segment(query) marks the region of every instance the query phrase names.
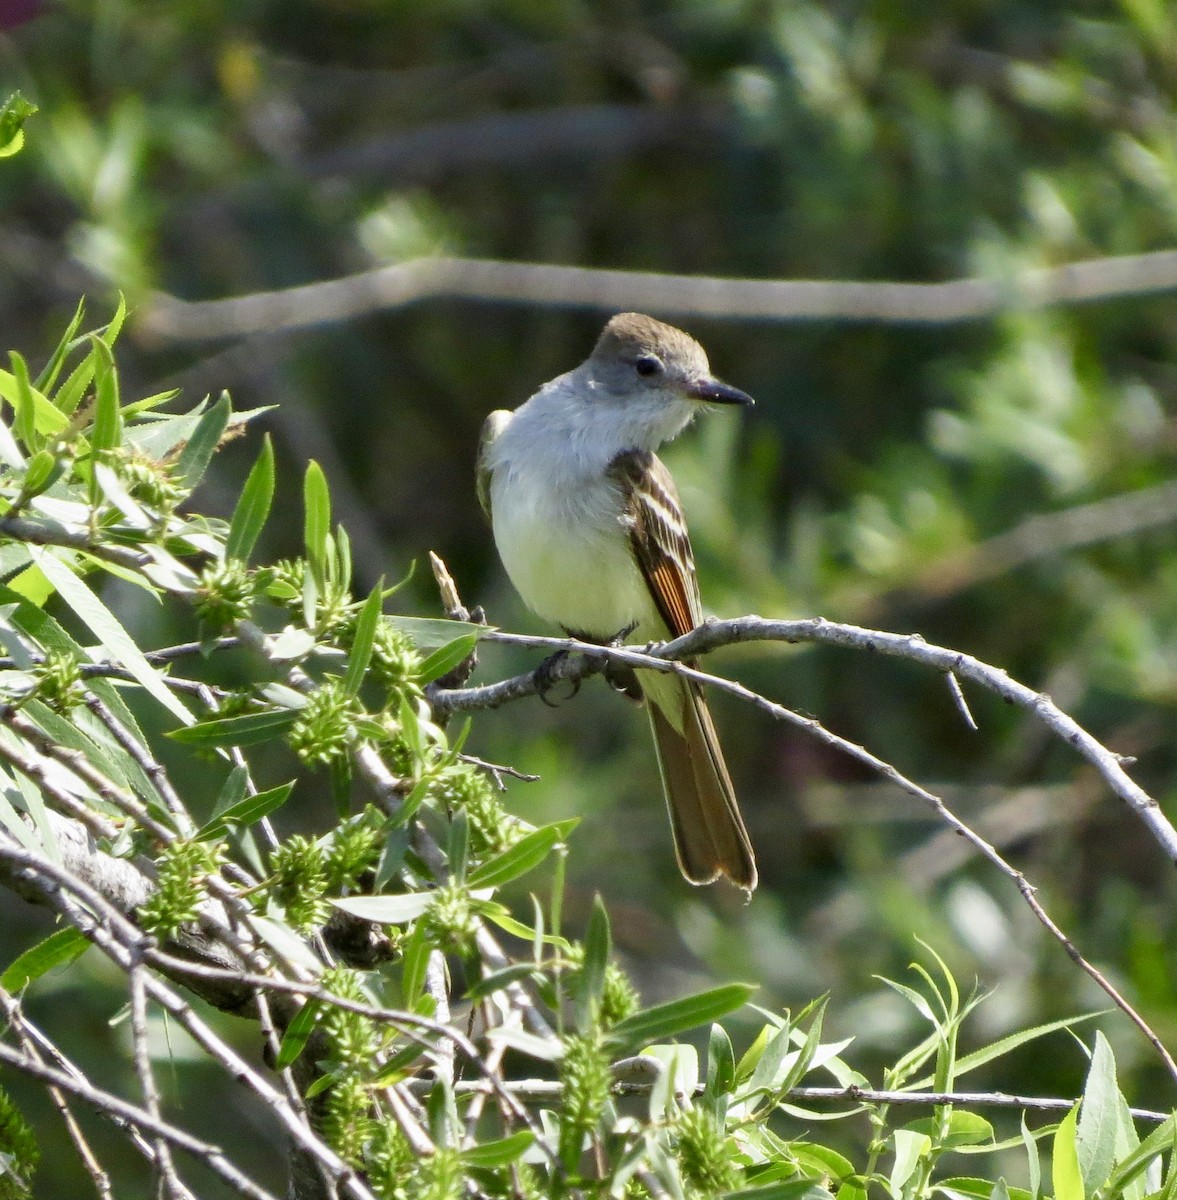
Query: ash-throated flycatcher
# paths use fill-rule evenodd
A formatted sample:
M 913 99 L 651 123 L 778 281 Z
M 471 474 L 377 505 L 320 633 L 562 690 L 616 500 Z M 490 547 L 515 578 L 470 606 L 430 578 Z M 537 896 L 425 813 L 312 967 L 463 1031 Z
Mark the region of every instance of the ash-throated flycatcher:
M 751 397 L 713 377 L 703 348 L 687 334 L 642 314 L 626 313 L 611 318 L 586 362 L 547 384 L 517 410 L 492 412 L 484 426 L 478 464 L 479 496 L 491 519 L 499 555 L 518 593 L 534 612 L 583 640 L 605 642 L 628 630 L 641 642 L 682 636 L 700 624 L 702 612 L 691 546 L 673 479 L 653 450 L 682 431 L 700 409 L 710 403 L 751 405 Z M 672 674 L 638 670 L 636 683 L 647 702 L 680 868 L 690 883 L 708 884 L 722 875 L 749 893 L 758 883 L 754 856 L 701 687 Z

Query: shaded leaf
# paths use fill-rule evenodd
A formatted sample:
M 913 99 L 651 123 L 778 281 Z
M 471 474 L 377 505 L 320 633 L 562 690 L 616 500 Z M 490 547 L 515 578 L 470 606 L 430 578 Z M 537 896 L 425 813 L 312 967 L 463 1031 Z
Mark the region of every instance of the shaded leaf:
M 579 823 L 579 818 L 570 818 L 540 828 L 525 836 L 505 851 L 483 864 L 470 874 L 468 881 L 471 888 L 497 887 L 523 875 L 541 864 L 555 846 L 565 841 L 570 833 Z
M 66 965 L 81 956 L 92 944 L 77 929 L 67 928 L 58 931 L 19 955 L 0 976 L 0 987 L 10 993 L 19 993 L 29 984 L 56 967 Z

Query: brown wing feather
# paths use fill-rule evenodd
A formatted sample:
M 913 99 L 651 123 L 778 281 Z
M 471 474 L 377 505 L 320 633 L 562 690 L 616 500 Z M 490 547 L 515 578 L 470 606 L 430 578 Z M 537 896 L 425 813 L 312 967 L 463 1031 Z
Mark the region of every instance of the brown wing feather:
M 658 610 L 673 637 L 683 636 L 701 622 L 701 607 L 690 542 L 674 482 L 664 464 L 653 453 L 634 450 L 619 455 L 609 467 L 610 474 L 621 486 L 625 500 L 625 513 L 632 548 Z

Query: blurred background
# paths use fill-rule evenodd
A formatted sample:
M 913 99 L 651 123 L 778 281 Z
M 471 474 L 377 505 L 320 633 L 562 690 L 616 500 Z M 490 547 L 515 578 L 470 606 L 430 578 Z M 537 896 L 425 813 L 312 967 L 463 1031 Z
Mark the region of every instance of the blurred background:
M 1162 0 L 820 3 L 815 0 L 416 0 L 103 0 L 93 3 L 0 4 L 0 84 L 39 104 L 24 152 L 0 165 L 0 319 L 5 343 L 40 363 L 84 292 L 96 323 L 124 292 L 135 311 L 120 344 L 125 394 L 181 387 L 188 403 L 227 387 L 239 408 L 278 405 L 221 456 L 199 501 L 226 515 L 266 428 L 280 449 L 281 513 L 263 553 L 294 553 L 301 531 L 299 480 L 308 457 L 324 466 L 364 584 L 418 570 L 399 598 L 405 611 L 435 616 L 440 606 L 423 557 L 432 548 L 446 560 L 466 600 L 506 629 L 550 633 L 520 607 L 499 566 L 472 488 L 473 459 L 481 420 L 582 360 L 609 312 L 632 307 L 623 285 L 602 309 L 436 297 L 318 325 L 201 337 L 199 329 L 153 323 L 165 296 L 211 301 L 349 276 L 381 265 L 443 255 L 704 275 L 934 282 L 1170 248 L 1177 233 L 1177 9 Z M 668 315 L 706 344 L 716 373 L 758 398 L 751 414 L 710 416 L 666 453 L 689 514 L 706 605 L 719 615 L 820 616 L 922 635 L 990 661 L 1050 696 L 1116 751 L 1137 757 L 1134 776 L 1167 807 L 1177 802 L 1177 495 L 1168 484 L 1177 450 L 1177 307 L 1165 294 L 1001 314 L 937 327 L 860 320 L 754 321 Z M 552 710 L 532 701 L 478 719 L 468 749 L 543 778 L 510 784 L 509 805 L 535 823 L 579 812 L 567 907 L 574 930 L 597 890 L 612 910 L 616 940 L 650 1001 L 720 977 L 756 980 L 768 1008 L 834 992 L 829 1029 L 859 1039 L 849 1058 L 866 1070 L 924 1031 L 875 975 L 902 976 L 924 938 L 969 985 L 996 990 L 975 1019 L 976 1039 L 1106 1004 L 1015 893 L 913 801 L 802 735 L 720 697 L 713 704 L 760 859 L 762 887 L 750 907 L 719 887 L 695 892 L 678 879 L 644 718 L 597 680 Z M 942 679 L 901 663 L 808 646 L 717 653 L 709 666 L 825 723 L 935 790 L 1026 873 L 1054 917 L 1172 1044 L 1177 1038 L 1174 866 L 1084 764 L 1025 713 L 970 691 L 979 732 L 967 729 Z M 977 1084 L 1073 1095 L 1086 1069 L 1082 1052 L 1062 1035 Z M 1173 1104 L 1172 1088 L 1142 1039 L 1122 1019 L 1105 1021 L 1130 1098 L 1155 1109 Z M 151 645 L 174 634 L 137 597 L 115 597 Z M 101 1007 L 75 1010 L 76 1040 L 114 1038 Z M 537 660 L 487 648 L 479 677 L 492 680 Z M 307 791 L 288 823 L 325 829 L 330 806 Z M 176 1042 L 177 1084 L 199 1105 L 200 1077 Z M 226 1108 L 220 1137 L 255 1136 Z M 64 992 L 38 1011 L 47 1022 L 70 1005 Z M 21 946 L 28 913 L 14 913 L 9 936 Z

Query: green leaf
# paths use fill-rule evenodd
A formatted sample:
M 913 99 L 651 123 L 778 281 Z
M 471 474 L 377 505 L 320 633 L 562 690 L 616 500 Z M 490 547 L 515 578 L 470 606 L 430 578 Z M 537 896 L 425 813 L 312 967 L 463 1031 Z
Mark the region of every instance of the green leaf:
M 506 1137 L 474 1146 L 462 1152 L 461 1157 L 468 1166 L 481 1169 L 488 1169 L 507 1165 L 519 1160 L 522 1155 L 534 1142 L 535 1136 L 531 1131 L 525 1129 Z
M 479 639 L 476 634 L 464 634 L 428 655 L 420 666 L 418 678 L 422 684 L 428 684 L 448 673 L 464 661 L 474 649 Z
M 233 513 L 225 546 L 225 558 L 247 562 L 267 520 L 271 509 L 275 486 L 274 454 L 270 436 L 266 433 L 261 451 L 248 476 Z
M 413 893 L 376 896 L 358 896 L 334 899 L 330 901 L 334 906 L 361 919 L 381 924 L 399 924 L 414 920 L 423 914 L 432 902 L 433 896 L 431 892 Z
M 655 1006 L 621 1021 L 609 1033 L 610 1040 L 629 1045 L 665 1039 L 709 1023 L 742 1007 L 756 991 L 755 985 L 735 983 L 725 985 L 678 1000 Z
M 92 450 L 95 454 L 116 448 L 121 442 L 123 429 L 119 401 L 118 375 L 110 348 L 100 337 L 92 335 L 91 340 L 95 361 L 95 390 L 96 396 L 93 422 L 89 436 Z
M 898 1129 L 893 1132 L 894 1149 L 894 1161 L 889 1178 L 892 1194 L 898 1196 L 902 1193 L 903 1187 L 916 1169 L 922 1159 L 930 1152 L 932 1145 L 931 1139 L 925 1134 L 906 1129 Z
M 67 928 L 58 931 L 19 955 L 0 976 L 0 987 L 10 993 L 19 993 L 29 984 L 56 967 L 66 965 L 74 961 L 89 948 L 92 943 L 75 929 Z
M 282 1039 L 275 1061 L 276 1069 L 281 1070 L 291 1066 L 302 1053 L 318 1019 L 319 1014 L 324 1002 L 317 998 L 312 998 L 307 1001 L 290 1022 Z
M 523 875 L 541 864 L 555 846 L 565 841 L 571 832 L 579 823 L 580 818 L 571 818 L 541 827 L 525 836 L 505 851 L 483 864 L 470 874 L 467 882 L 472 889 L 477 889 L 500 886 Z
M 194 489 L 204 475 L 226 429 L 232 412 L 232 405 L 227 391 L 222 393 L 216 404 L 203 414 L 182 450 L 174 474 L 175 481 L 189 490 Z
M 75 348 L 74 339 L 85 313 L 85 298 L 83 297 L 78 303 L 72 318 L 45 366 L 37 378 L 35 385 L 38 390 L 46 394 L 53 388 L 68 355 Z
M 720 1200 L 830 1200 L 830 1191 L 810 1180 L 791 1180 L 771 1184 L 764 1186 L 723 1193 Z M 866 1189 L 844 1185 L 838 1192 L 838 1200 L 866 1200 Z
M 1055 1200 L 1085 1200 L 1084 1186 L 1077 1153 L 1077 1125 L 1078 1105 L 1076 1104 L 1059 1125 L 1053 1140 L 1052 1161 L 1052 1179 Z
M 21 489 L 25 497 L 32 497 L 41 493 L 60 477 L 61 466 L 56 455 L 48 449 L 41 449 L 29 461 Z
M 1024 1110 L 1020 1122 L 1020 1134 L 1023 1145 L 1027 1152 L 1029 1188 L 1030 1200 L 1038 1200 L 1041 1186 L 1041 1166 L 1037 1143 L 1026 1123 Z
M 1082 1022 L 1090 1020 L 1102 1014 L 1095 1012 L 1060 1019 L 1019 1031 L 990 1044 L 957 1060 L 955 1066 L 955 1074 L 958 1080 L 961 1076 L 1008 1054 L 1015 1049 L 1052 1032 L 1070 1028 Z M 932 1076 L 925 1077 L 908 1085 L 914 1089 L 922 1088 L 931 1084 Z
M 358 694 L 371 660 L 376 632 L 380 622 L 383 599 L 383 575 L 366 600 L 356 620 L 353 640 L 348 659 L 348 665 L 344 680 L 344 689 L 353 695 Z
M 194 717 L 165 684 L 160 674 L 148 661 L 135 642 L 110 611 L 86 585 L 51 549 L 29 545 L 29 554 L 64 601 L 93 634 L 111 658 L 125 668 L 146 691 L 185 725 L 193 723 Z
M 24 144 L 24 122 L 38 111 L 38 107 L 26 100 L 18 90 L 8 98 L 0 109 L 0 158 L 12 156 L 19 152 Z
M 469 986 L 466 991 L 465 998 L 469 1003 L 475 1003 L 498 991 L 507 987 L 511 984 L 536 975 L 536 966 L 532 963 L 516 963 L 491 973 Z
M 394 628 L 406 634 L 420 651 L 448 646 L 459 636 L 472 635 L 478 638 L 495 631 L 495 627 L 478 625 L 473 623 L 437 618 L 421 618 L 396 615 L 391 615 L 384 618 Z
M 995 1137 L 992 1125 L 978 1114 L 962 1109 L 953 1109 L 948 1118 L 947 1128 L 941 1133 L 939 1118 L 935 1117 L 922 1118 L 911 1122 L 905 1127 L 909 1130 L 937 1138 L 938 1144 L 948 1149 L 991 1143 Z
M 247 828 L 278 809 L 286 802 L 295 785 L 292 781 L 246 797 L 223 810 L 198 831 L 196 840 L 214 840 L 224 835 L 232 826 Z
M 424 922 L 419 922 L 413 929 L 404 945 L 402 964 L 402 1005 L 412 1010 L 423 993 L 429 959 L 432 948 L 428 932 Z
M 937 1189 L 943 1192 L 950 1197 L 971 1198 L 971 1200 L 1026 1200 L 1032 1200 L 1031 1193 L 1025 1189 L 1008 1186 L 1002 1178 L 995 1183 L 990 1179 L 970 1177 L 952 1177 L 938 1182 Z
M 612 949 L 611 931 L 608 915 L 599 894 L 594 899 L 584 941 L 584 956 L 575 991 L 575 998 L 578 1026 L 584 1032 L 590 1031 L 595 1024 L 604 990 L 606 972 Z
M 331 518 L 331 506 L 328 486 L 323 471 L 316 461 L 310 460 L 304 478 L 304 538 L 307 556 L 316 580 L 321 583 L 325 578 L 327 551 Z
M 285 709 L 270 710 L 211 720 L 173 731 L 168 736 L 184 744 L 211 747 L 217 747 L 225 745 L 246 746 L 274 739 L 286 731 L 298 717 L 297 711 Z
M 36 408 L 27 366 L 23 357 L 15 351 L 10 351 L 13 378 L 16 384 L 16 395 L 14 429 L 17 435 L 30 453 L 35 453 L 38 448 L 38 440 L 36 434 Z
M 817 1143 L 791 1142 L 790 1149 L 802 1169 L 814 1175 L 827 1176 L 837 1183 L 852 1175 L 855 1169 L 851 1161 L 835 1150 Z
M 1106 1180 L 1114 1164 L 1120 1100 L 1113 1053 L 1103 1033 L 1098 1031 L 1082 1098 L 1076 1137 L 1077 1150 L 1085 1195 L 1092 1195 Z
M 708 1046 L 705 1094 L 709 1099 L 714 1100 L 731 1092 L 735 1081 L 735 1064 L 733 1047 L 729 1036 L 724 1028 L 717 1023 L 713 1023 L 710 1030 Z

